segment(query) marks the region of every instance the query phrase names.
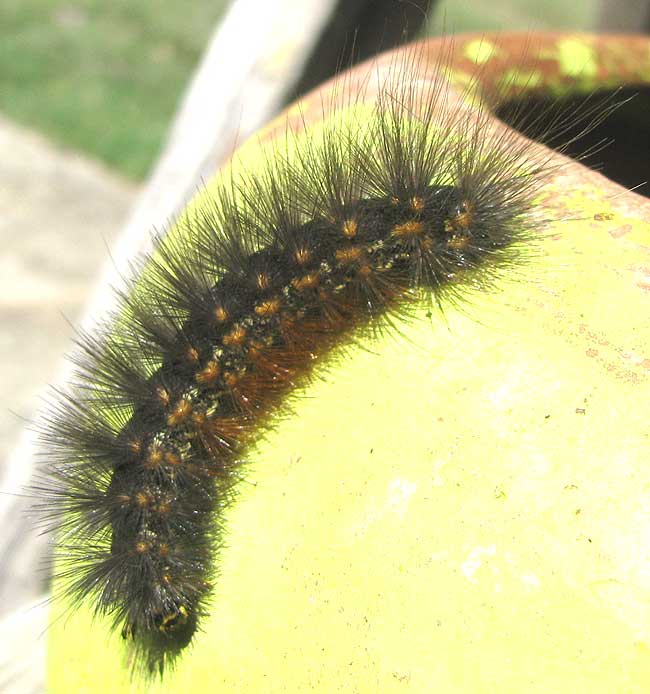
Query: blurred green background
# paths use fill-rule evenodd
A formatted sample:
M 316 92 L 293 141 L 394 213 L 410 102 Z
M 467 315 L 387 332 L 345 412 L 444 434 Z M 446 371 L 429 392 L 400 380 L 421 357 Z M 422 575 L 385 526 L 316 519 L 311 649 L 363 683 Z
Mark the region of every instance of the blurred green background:
M 98 158 L 133 179 L 140 179 L 146 174 L 160 146 L 181 94 L 228 0 L 77 0 L 66 2 L 51 0 L 0 0 L 0 111 L 11 118 L 41 131 L 54 140 Z
M 54 141 L 95 157 L 133 180 L 143 179 L 155 158 L 184 89 L 217 22 L 229 0 L 71 0 L 65 3 L 54 0 L 0 0 L 0 114 L 40 131 Z M 429 33 L 477 30 L 532 30 L 550 28 L 592 28 L 595 14 L 595 0 L 544 0 L 447 0 L 438 4 L 430 22 Z

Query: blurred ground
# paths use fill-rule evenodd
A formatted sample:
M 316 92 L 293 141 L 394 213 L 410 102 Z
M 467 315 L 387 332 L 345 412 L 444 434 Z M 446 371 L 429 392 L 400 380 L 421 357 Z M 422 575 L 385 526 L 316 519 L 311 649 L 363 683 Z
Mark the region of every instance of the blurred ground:
M 229 0 L 110 0 L 0 0 L 0 113 L 44 133 L 54 141 L 85 152 L 135 180 L 143 178 L 156 157 L 181 94 L 191 76 L 213 28 L 229 4 Z M 493 0 L 481 3 L 474 0 L 440 0 L 431 14 L 426 34 L 497 30 L 588 29 L 595 25 L 599 0 L 546 0 Z M 341 36 L 341 51 L 347 39 Z
M 0 113 L 44 133 L 54 141 L 89 154 L 135 180 L 143 178 L 150 168 L 159 150 L 181 94 L 188 82 L 212 31 L 228 0 L 109 0 L 0 0 Z
M 547 0 L 543 2 L 536 0 L 492 0 L 488 3 L 475 0 L 438 0 L 427 31 L 427 35 L 468 32 L 507 31 L 577 30 L 586 31 L 596 29 L 599 10 L 602 0 L 574 0 L 570 3 L 563 0 Z M 619 0 L 622 5 L 627 3 Z
M 136 186 L 83 156 L 56 147 L 42 137 L 0 118 L 0 274 L 3 290 L 0 294 L 0 392 L 3 396 L 0 408 L 0 471 L 24 424 L 20 418 L 33 415 L 39 393 L 55 376 L 63 354 L 70 346 L 71 329 L 63 316 L 73 321 L 78 319 L 100 268 L 109 258 L 108 247 L 119 232 L 136 194 Z

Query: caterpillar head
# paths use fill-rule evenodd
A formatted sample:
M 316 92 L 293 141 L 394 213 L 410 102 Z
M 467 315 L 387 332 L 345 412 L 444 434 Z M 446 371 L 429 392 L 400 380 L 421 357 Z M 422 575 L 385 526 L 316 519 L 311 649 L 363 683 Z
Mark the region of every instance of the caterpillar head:
M 195 609 L 188 604 L 173 604 L 153 615 L 144 624 L 132 623 L 125 626 L 122 630 L 122 638 L 131 641 L 133 653 L 145 656 L 144 661 L 149 674 L 160 674 L 171 665 L 173 661 L 192 639 L 197 627 L 197 614 Z

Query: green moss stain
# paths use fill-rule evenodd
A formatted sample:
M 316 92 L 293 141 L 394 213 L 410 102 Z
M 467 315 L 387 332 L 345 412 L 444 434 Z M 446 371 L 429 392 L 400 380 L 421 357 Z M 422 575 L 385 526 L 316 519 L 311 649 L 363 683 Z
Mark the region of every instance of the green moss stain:
M 569 38 L 558 41 L 556 57 L 559 65 L 559 71 L 564 75 L 568 77 L 587 79 L 593 79 L 598 73 L 598 64 L 596 52 L 593 47 L 583 40 L 575 38 Z
M 463 52 L 464 56 L 477 65 L 483 65 L 498 54 L 498 48 L 492 43 L 484 39 L 480 39 L 466 42 Z

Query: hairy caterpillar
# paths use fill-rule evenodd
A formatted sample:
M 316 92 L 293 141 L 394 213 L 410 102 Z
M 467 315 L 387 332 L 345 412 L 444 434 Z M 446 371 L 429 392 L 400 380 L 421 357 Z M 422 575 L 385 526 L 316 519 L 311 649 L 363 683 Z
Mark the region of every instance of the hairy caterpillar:
M 230 503 L 247 442 L 266 427 L 268 417 L 286 394 L 309 377 L 316 359 L 360 329 L 393 330 L 396 319 L 418 300 L 440 305 L 464 300 L 469 289 L 487 290 L 500 276 L 520 267 L 545 220 L 535 213 L 533 200 L 554 164 L 547 156 L 535 157 L 529 143 L 510 131 L 491 126 L 484 108 L 458 102 L 452 109 L 444 77 L 428 75 L 420 52 L 413 50 L 372 75 L 378 94 L 373 108 L 351 102 L 321 128 L 272 151 L 262 169 L 239 174 L 214 188 L 212 206 L 190 210 L 179 222 L 178 234 L 158 239 L 156 251 L 123 297 L 122 310 L 103 324 L 96 335 L 80 335 L 77 382 L 53 404 L 43 433 L 45 462 L 39 489 L 43 510 L 57 533 L 61 586 L 77 598 L 93 597 L 98 613 L 107 615 L 131 646 L 136 668 L 161 673 L 192 640 L 210 595 L 224 507 Z

